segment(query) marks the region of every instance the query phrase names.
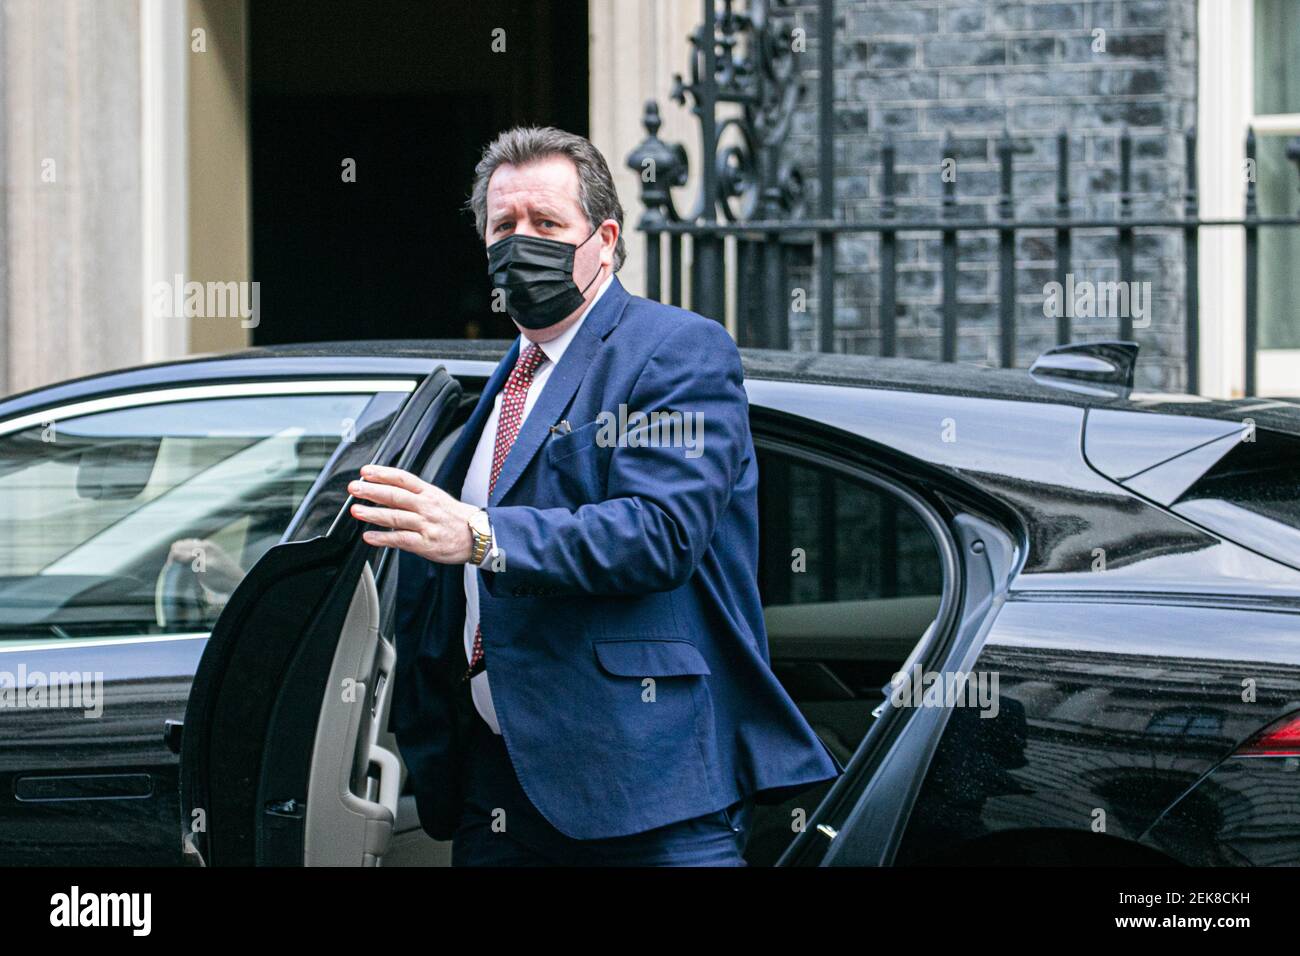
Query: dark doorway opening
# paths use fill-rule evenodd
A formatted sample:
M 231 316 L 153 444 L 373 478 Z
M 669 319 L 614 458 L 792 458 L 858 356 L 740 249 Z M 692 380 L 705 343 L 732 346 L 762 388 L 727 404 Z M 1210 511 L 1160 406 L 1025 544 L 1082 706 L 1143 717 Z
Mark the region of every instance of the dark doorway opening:
M 585 135 L 588 131 L 587 4 L 570 0 L 476 0 L 472 3 L 384 0 L 353 4 L 278 0 L 249 5 L 249 44 L 253 278 L 259 282 L 261 323 L 253 331 L 254 344 L 374 338 L 512 337 L 517 331 L 507 317 L 489 311 L 485 253 L 464 207 L 480 149 L 501 130 L 517 124 L 555 125 Z M 344 182 L 344 161 L 355 161 L 355 182 Z

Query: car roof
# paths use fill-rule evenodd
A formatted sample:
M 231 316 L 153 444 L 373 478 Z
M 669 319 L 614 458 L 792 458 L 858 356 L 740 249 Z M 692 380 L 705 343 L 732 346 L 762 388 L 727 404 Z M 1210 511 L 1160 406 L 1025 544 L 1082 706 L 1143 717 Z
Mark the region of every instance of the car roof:
M 746 378 L 1020 401 L 1237 420 L 1252 418 L 1258 426 L 1300 434 L 1300 403 L 1290 398 L 1208 399 L 1196 396 L 1136 391 L 1126 398 L 1102 398 L 1040 383 L 1023 370 L 866 355 L 740 348 Z M 93 375 L 34 390 L 0 401 L 0 416 L 51 403 L 46 399 L 69 400 L 89 393 L 159 384 L 172 374 L 186 380 L 294 375 L 421 374 L 431 370 L 440 360 L 496 364 L 511 346 L 514 339 L 396 339 L 340 341 L 257 346 L 226 353 L 207 354 Z

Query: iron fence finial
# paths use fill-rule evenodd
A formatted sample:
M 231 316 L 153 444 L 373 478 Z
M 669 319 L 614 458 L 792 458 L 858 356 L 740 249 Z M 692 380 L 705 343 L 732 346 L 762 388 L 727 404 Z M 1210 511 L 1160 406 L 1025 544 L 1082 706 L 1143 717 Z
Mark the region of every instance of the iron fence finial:
M 684 185 L 687 180 L 689 163 L 684 147 L 680 144 L 667 144 L 658 135 L 662 122 L 657 101 L 652 99 L 646 102 L 643 118 L 643 125 L 648 135 L 627 157 L 627 166 L 638 174 L 640 182 L 640 199 L 645 211 L 640 222 L 641 228 L 655 228 L 678 218 L 672 201 L 671 188 Z

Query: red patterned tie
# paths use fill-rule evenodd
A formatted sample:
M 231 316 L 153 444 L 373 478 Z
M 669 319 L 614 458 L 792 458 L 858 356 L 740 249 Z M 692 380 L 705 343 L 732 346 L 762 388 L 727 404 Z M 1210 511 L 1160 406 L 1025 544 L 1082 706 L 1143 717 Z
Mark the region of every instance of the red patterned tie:
M 509 451 L 519 433 L 526 398 L 536 370 L 547 357 L 536 344 L 530 343 L 522 352 L 503 389 L 501 405 L 495 440 L 488 492 L 490 497 Z M 470 664 L 463 679 L 468 679 L 484 669 L 481 626 L 476 628 Z

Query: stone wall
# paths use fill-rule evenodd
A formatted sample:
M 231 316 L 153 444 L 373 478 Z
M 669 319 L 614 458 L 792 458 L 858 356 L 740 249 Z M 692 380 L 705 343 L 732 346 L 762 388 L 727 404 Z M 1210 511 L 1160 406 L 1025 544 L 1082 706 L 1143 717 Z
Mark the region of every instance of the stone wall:
M 1055 212 L 1057 131 L 1071 133 L 1071 190 L 1075 217 L 1115 215 L 1119 206 L 1119 135 L 1126 126 L 1133 136 L 1133 215 L 1180 215 L 1185 173 L 1183 134 L 1196 120 L 1196 0 L 1077 0 L 1073 2 L 973 2 L 969 0 L 837 0 L 836 85 L 836 215 L 848 221 L 874 219 L 881 195 L 880 147 L 883 131 L 890 130 L 897 148 L 896 177 L 901 217 L 938 215 L 944 133 L 951 129 L 960 217 L 966 220 L 996 219 L 999 188 L 997 142 L 1005 127 L 1015 143 L 1015 212 L 1020 218 L 1052 216 Z M 1182 233 L 1144 230 L 1137 233 L 1134 280 L 1151 282 L 1150 326 L 1134 330 L 1143 347 L 1143 386 L 1178 389 L 1185 384 Z M 938 359 L 940 352 L 941 246 L 938 234 L 911 234 L 898 241 L 898 355 Z M 998 274 L 996 232 L 963 233 L 959 241 L 959 360 L 997 363 Z M 836 350 L 874 353 L 880 345 L 878 239 L 868 234 L 840 238 L 835 312 Z M 1055 250 L 1052 232 L 1020 232 L 1017 243 L 1018 364 L 1023 365 L 1054 342 L 1055 320 L 1044 315 L 1044 285 L 1053 279 Z M 796 23 L 808 29 L 806 109 L 802 110 L 788 147 L 810 182 L 809 208 L 816 209 L 817 57 L 818 28 L 815 3 L 796 3 Z M 1074 235 L 1072 270 L 1077 281 L 1107 282 L 1119 279 L 1114 231 Z M 815 348 L 816 301 L 806 313 L 791 314 L 792 348 Z M 1075 319 L 1074 339 L 1117 335 L 1117 318 Z

